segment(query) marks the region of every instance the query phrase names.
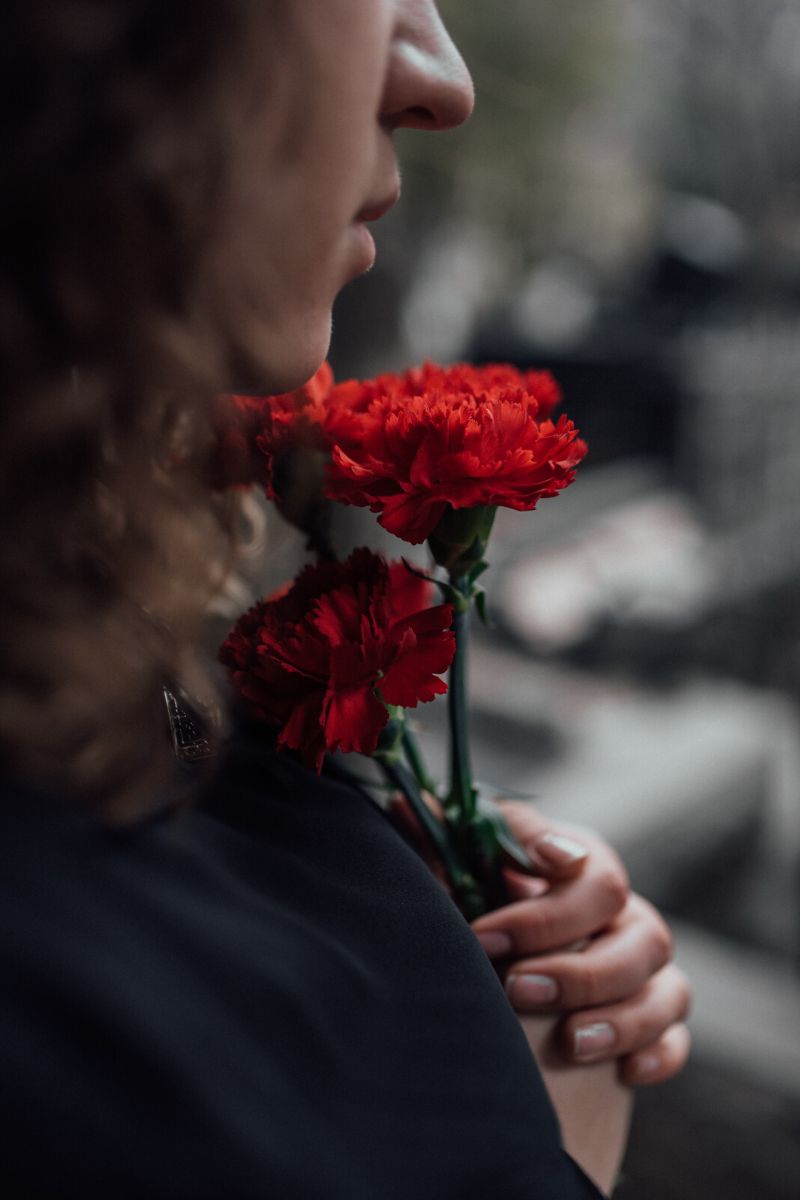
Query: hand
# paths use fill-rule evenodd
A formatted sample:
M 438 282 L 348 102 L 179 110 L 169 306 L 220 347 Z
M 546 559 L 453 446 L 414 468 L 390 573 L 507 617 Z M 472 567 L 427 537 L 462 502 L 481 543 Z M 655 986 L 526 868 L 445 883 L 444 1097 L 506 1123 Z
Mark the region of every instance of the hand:
M 573 1062 L 593 1062 L 619 1058 L 621 1080 L 631 1085 L 660 1083 L 679 1072 L 687 1060 L 691 1036 L 683 1022 L 690 1006 L 690 988 L 684 975 L 672 962 L 672 939 L 667 926 L 652 905 L 629 890 L 626 873 L 616 853 L 592 832 L 569 830 L 543 818 L 528 804 L 505 802 L 502 806 L 507 821 L 534 861 L 537 877 L 508 871 L 507 880 L 512 903 L 476 921 L 472 928 L 503 976 L 510 1000 L 518 1012 L 567 1013 L 559 1027 L 559 1041 L 565 1055 Z

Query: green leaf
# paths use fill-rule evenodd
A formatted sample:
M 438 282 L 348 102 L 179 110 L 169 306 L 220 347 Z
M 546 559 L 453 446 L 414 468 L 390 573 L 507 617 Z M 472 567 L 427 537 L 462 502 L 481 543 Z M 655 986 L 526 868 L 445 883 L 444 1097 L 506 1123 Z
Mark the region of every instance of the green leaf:
M 523 847 L 510 828 L 502 812 L 495 802 L 479 795 L 478 802 L 478 810 L 482 818 L 491 824 L 498 844 L 509 859 L 522 870 L 529 871 L 534 867 L 532 861 Z
M 479 815 L 472 824 L 471 828 L 474 839 L 489 860 L 493 861 L 497 856 L 497 851 L 500 845 L 497 830 L 493 821 L 485 816 Z
M 418 567 L 403 556 L 401 559 L 403 565 L 408 572 L 414 576 L 429 583 L 434 583 L 438 582 L 429 573 Z
M 474 584 L 480 576 L 484 574 L 489 568 L 489 563 L 482 558 L 470 571 L 467 577 L 470 584 Z
M 474 599 L 476 610 L 481 621 L 484 626 L 489 629 L 494 628 L 488 614 L 487 607 L 487 594 L 484 588 L 477 588 L 474 593 Z

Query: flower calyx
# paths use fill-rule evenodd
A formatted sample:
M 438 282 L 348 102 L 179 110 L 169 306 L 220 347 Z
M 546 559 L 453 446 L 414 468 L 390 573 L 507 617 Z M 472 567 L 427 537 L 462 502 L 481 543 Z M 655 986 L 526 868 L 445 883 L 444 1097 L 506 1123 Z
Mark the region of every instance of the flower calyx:
M 455 509 L 449 505 L 428 539 L 428 543 L 435 561 L 448 570 L 451 578 L 468 576 L 483 563 L 497 509 L 493 506 L 479 505 L 471 508 Z

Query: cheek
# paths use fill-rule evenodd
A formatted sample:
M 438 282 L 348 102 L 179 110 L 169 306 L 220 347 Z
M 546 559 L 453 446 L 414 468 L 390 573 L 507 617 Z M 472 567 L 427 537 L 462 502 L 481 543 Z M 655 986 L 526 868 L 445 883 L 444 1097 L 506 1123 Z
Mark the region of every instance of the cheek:
M 377 121 L 388 49 L 388 4 L 375 0 L 298 0 L 296 36 L 285 41 L 286 53 L 280 55 L 273 45 L 267 84 L 243 127 L 237 144 L 238 172 L 232 191 L 227 234 L 228 260 L 239 291 L 257 312 L 265 356 L 281 385 L 273 390 L 287 390 L 306 380 L 328 352 L 331 306 L 341 287 L 367 266 L 355 240 L 353 218 L 371 197 L 385 137 Z M 345 5 L 358 10 L 358 20 L 344 22 L 340 11 Z M 311 6 L 319 10 L 312 24 L 305 19 Z
M 296 43 L 303 69 L 289 73 L 282 83 L 282 102 L 276 107 L 282 114 L 283 131 L 276 168 L 285 168 L 305 188 L 324 190 L 329 205 L 342 204 L 352 218 L 359 205 L 365 184 L 370 182 L 379 132 L 379 116 L 389 57 L 392 5 L 380 0 L 312 0 L 319 12 L 304 38 Z
M 356 214 L 368 198 L 376 155 L 377 122 L 370 121 L 348 121 L 340 110 L 332 116 L 329 112 L 308 112 L 308 119 L 290 157 L 263 156 L 260 177 L 239 194 L 234 234 L 240 245 L 239 256 L 246 271 L 266 271 L 270 283 L 290 292 L 299 287 L 305 292 L 317 281 L 323 292 L 330 282 L 341 286 L 346 279 L 332 277 L 345 266 L 347 234 Z
M 348 232 L 339 219 L 332 220 L 330 206 L 320 202 L 320 193 L 313 187 L 297 188 L 274 195 L 259 215 L 260 237 L 239 237 L 242 278 L 258 321 L 260 346 L 270 373 L 271 391 L 288 391 L 306 381 L 327 356 L 331 332 L 331 308 L 338 292 L 347 280 Z
M 347 281 L 348 258 L 351 251 L 351 230 L 353 206 L 346 184 L 337 190 L 334 179 L 329 178 L 323 187 L 318 179 L 308 179 L 290 193 L 287 203 L 282 204 L 264 243 L 265 257 L 268 261 L 268 272 L 277 282 L 285 300 L 293 299 L 313 306 L 332 303 L 336 293 Z

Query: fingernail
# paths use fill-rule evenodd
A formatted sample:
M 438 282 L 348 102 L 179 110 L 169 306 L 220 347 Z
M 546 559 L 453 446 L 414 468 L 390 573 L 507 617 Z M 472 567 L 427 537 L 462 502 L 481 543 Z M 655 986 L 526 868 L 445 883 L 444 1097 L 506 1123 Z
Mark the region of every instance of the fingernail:
M 534 1007 L 551 1003 L 557 999 L 559 992 L 559 986 L 553 978 L 536 974 L 510 975 L 506 982 L 506 990 L 513 1004 L 523 1007 Z
M 576 1029 L 574 1037 L 574 1053 L 577 1060 L 588 1061 L 601 1056 L 613 1045 L 616 1039 L 616 1032 L 608 1022 L 598 1022 Z
M 511 953 L 512 947 L 512 941 L 507 933 L 495 931 L 486 931 L 484 932 L 476 932 L 476 936 L 485 952 L 490 958 L 506 956 Z
M 589 852 L 585 847 L 566 836 L 554 833 L 546 833 L 536 840 L 536 847 L 556 864 L 561 865 L 571 865 L 587 857 Z

